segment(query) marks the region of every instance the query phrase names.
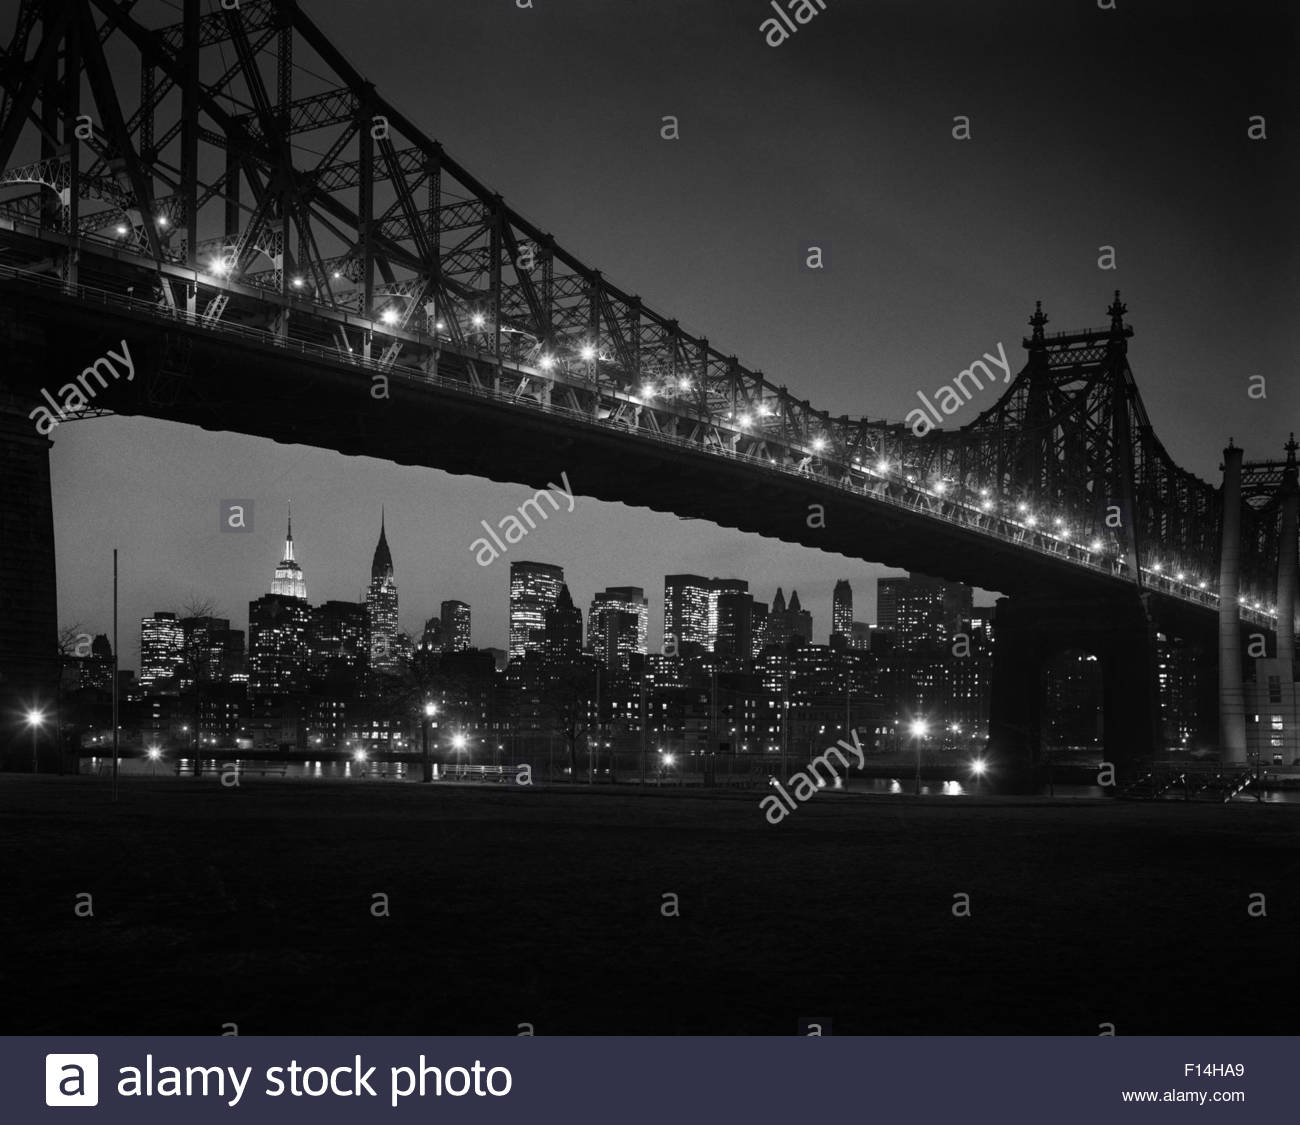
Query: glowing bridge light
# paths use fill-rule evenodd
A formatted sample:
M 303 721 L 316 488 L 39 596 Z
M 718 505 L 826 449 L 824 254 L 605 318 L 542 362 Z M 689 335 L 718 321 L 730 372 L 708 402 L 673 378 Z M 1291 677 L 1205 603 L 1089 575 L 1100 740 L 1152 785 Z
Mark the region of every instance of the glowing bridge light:
M 120 236 L 126 236 L 128 233 L 128 228 L 124 225 L 120 224 L 115 227 L 116 234 Z
M 394 308 L 388 308 L 382 311 L 380 318 L 382 322 L 386 325 L 392 326 L 397 324 L 399 319 L 399 314 Z
M 169 225 L 169 220 L 166 215 L 162 215 L 157 218 L 157 225 L 165 230 Z
M 690 391 L 693 385 L 690 379 L 686 378 L 681 378 L 678 383 L 678 387 L 680 391 L 685 392 Z
M 876 471 L 882 474 L 890 472 L 890 465 L 889 461 L 885 459 L 880 459 L 876 465 Z
M 586 344 L 581 348 L 580 353 L 582 360 L 589 362 L 594 361 L 597 355 L 597 350 L 592 344 Z
M 1101 539 L 1095 539 L 1090 543 L 1089 550 L 1096 552 L 1101 550 L 1103 546 Z
M 549 355 L 543 355 L 540 360 L 539 366 L 544 371 L 549 371 L 553 369 L 555 365 L 555 359 Z
M 986 512 L 992 509 L 993 505 L 992 501 L 988 499 L 981 500 L 980 508 Z
M 820 452 L 824 451 L 827 443 L 824 438 L 818 437 L 812 441 L 812 447 L 815 451 Z
M 979 491 L 979 495 L 982 497 L 989 497 L 989 488 L 981 488 Z
M 1176 578 L 1179 582 L 1183 582 L 1185 579 L 1185 573 L 1181 571 L 1176 573 Z
M 304 280 L 300 277 L 293 278 L 291 283 L 292 287 L 300 289 L 304 286 Z
M 643 384 L 640 390 L 640 397 L 647 400 L 655 397 L 656 389 L 653 384 Z
M 1024 501 L 1016 503 L 1017 511 L 1023 513 L 1028 511 L 1028 505 Z
M 342 280 L 342 275 L 340 271 L 335 270 L 332 274 L 332 278 L 335 280 Z
M 1056 517 L 1053 522 L 1058 527 L 1063 527 L 1065 520 L 1061 517 Z
M 1162 569 L 1162 563 L 1156 562 L 1152 564 L 1150 569 L 1155 573 L 1160 573 Z
M 445 330 L 446 326 L 445 321 L 440 320 L 435 323 L 435 330 L 440 332 Z
M 1036 516 L 1030 513 L 1025 519 L 1025 524 L 1030 527 L 1036 526 L 1038 521 Z
M 947 485 L 945 481 L 940 480 L 934 483 L 933 489 L 937 494 L 942 495 L 947 491 Z
M 486 323 L 486 319 L 484 315 L 480 313 L 477 313 L 472 316 L 471 321 L 474 328 L 483 328 Z
M 1205 581 L 1201 581 L 1197 584 L 1199 589 L 1204 590 L 1207 588 L 1207 584 Z

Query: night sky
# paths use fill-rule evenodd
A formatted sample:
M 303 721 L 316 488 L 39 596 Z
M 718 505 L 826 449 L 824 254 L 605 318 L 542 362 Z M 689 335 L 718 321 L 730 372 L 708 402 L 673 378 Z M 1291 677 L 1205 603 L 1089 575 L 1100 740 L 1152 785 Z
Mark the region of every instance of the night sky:
M 535 0 L 531 12 L 508 0 L 304 0 L 302 6 L 363 73 L 473 173 L 610 280 L 823 409 L 895 419 L 1001 341 L 1018 372 L 1026 318 L 1041 298 L 1055 330 L 1104 324 L 1113 289 L 1121 288 L 1135 332 L 1129 356 L 1157 432 L 1179 464 L 1212 481 L 1230 434 L 1251 458 L 1276 457 L 1298 417 L 1296 70 L 1300 49 L 1293 3 L 1116 0 L 1118 11 L 1101 11 L 1094 0 L 827 1 L 827 10 L 776 49 L 759 33 L 769 0 Z M 824 642 L 835 579 L 853 582 L 859 619 L 874 620 L 874 579 L 881 567 L 697 523 L 586 499 L 555 516 L 488 569 L 476 566 L 468 548 L 481 529 L 514 510 L 532 490 L 146 420 L 109 418 L 58 427 L 52 454 L 61 622 L 97 632 L 110 628 L 111 548 L 122 548 L 122 663 L 136 666 L 139 617 L 205 596 L 243 629 L 249 600 L 267 591 L 281 551 L 288 500 L 310 600 L 362 597 L 384 504 L 406 630 L 417 633 L 442 598 L 472 603 L 475 645 L 505 647 L 509 560 L 528 559 L 562 564 L 579 607 L 607 585 L 644 585 L 651 597 L 651 647 L 660 643 L 662 575 L 679 571 L 746 578 L 761 599 L 796 586 Z M 218 534 L 220 500 L 255 498 L 255 534 Z M 827 248 L 824 273 L 801 268 L 810 244 Z M 991 390 L 950 420 L 963 426 L 993 401 Z M 680 118 L 681 141 L 660 140 L 661 117 Z M 1247 139 L 1250 115 L 1265 115 L 1268 141 Z M 953 140 L 953 116 L 969 115 L 973 140 Z M 1247 397 L 1250 375 L 1267 377 L 1267 400 Z M 1118 270 L 1098 269 L 1100 246 L 1115 246 Z M 303 48 L 298 63 L 322 70 Z

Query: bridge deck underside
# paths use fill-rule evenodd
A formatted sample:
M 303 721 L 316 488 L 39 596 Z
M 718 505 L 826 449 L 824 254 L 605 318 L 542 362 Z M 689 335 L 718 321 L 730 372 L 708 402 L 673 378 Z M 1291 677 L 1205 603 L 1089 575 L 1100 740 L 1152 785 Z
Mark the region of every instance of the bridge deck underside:
M 128 340 L 137 376 L 99 391 L 94 407 L 384 460 L 541 488 L 567 474 L 576 494 L 701 520 L 858 559 L 924 573 L 1011 595 L 1133 596 L 1131 584 L 919 512 L 741 460 L 646 440 L 637 434 L 536 409 L 536 405 L 511 405 L 466 385 L 459 390 L 393 369 L 384 398 L 371 393 L 377 382 L 372 370 L 255 341 L 223 337 L 187 323 L 10 289 L 0 295 L 18 317 L 44 327 L 48 345 L 29 392 L 56 391 L 98 357 Z M 1153 595 L 1154 602 L 1198 632 L 1214 628 L 1213 612 Z M 438 369 L 442 377 L 464 374 L 464 359 L 448 352 Z M 465 528 L 467 552 L 476 530 Z

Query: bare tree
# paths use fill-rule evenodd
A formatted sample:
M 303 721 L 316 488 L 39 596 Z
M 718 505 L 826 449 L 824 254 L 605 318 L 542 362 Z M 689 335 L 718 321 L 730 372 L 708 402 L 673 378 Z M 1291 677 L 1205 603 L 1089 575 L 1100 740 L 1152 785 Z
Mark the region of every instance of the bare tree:
M 219 616 L 219 612 L 213 599 L 193 594 L 183 603 L 181 617 L 186 618 L 207 618 Z
M 60 656 L 65 658 L 82 657 L 87 657 L 91 655 L 91 635 L 85 632 L 82 625 L 78 622 L 70 625 L 60 627 L 58 635 L 58 651 Z

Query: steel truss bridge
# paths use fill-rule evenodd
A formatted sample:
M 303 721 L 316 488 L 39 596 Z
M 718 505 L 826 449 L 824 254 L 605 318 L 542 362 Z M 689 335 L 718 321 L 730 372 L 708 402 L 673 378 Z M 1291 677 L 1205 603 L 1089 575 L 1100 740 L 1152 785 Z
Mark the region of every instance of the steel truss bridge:
M 1127 357 L 1132 331 L 1117 292 L 1101 328 L 1049 333 L 1041 304 L 1030 319 L 1026 363 L 996 403 L 965 427 L 916 437 L 905 424 L 822 412 L 608 280 L 479 181 L 353 68 L 293 0 L 242 0 L 236 8 L 198 0 L 21 0 L 15 31 L 0 57 L 0 310 L 9 309 L 8 349 L 38 331 L 46 363 L 37 368 L 8 360 L 0 386 L 14 419 L 4 438 L 15 443 L 40 387 L 54 388 L 124 336 L 142 356 L 140 379 L 108 388 L 80 414 L 135 413 L 541 486 L 568 465 L 581 493 L 678 513 L 1021 596 L 1140 601 L 1146 620 L 1214 628 L 1224 492 L 1176 465 L 1153 430 Z M 1246 627 L 1273 633 L 1283 461 L 1247 468 L 1241 508 L 1240 619 Z M 43 536 L 44 515 L 9 515 L 14 533 Z M 13 557 L 4 574 L 42 563 Z M 824 529 L 808 518 L 810 504 L 822 505 Z

